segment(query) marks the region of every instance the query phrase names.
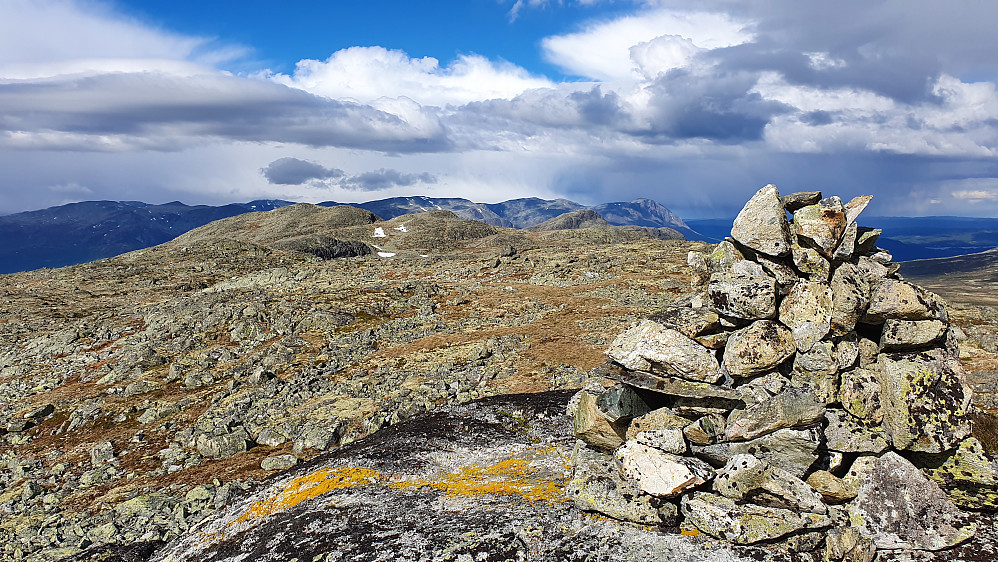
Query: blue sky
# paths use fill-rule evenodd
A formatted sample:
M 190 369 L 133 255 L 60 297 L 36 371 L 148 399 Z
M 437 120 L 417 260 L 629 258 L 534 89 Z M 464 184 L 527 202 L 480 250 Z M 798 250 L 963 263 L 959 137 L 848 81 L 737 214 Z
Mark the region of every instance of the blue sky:
M 844 0 L 837 2 L 701 0 L 474 0 L 424 3 L 107 0 L 0 0 L 0 214 L 89 199 L 120 199 L 214 204 L 260 198 L 347 202 L 419 194 L 491 202 L 518 197 L 564 197 L 590 204 L 649 196 L 688 218 L 731 216 L 759 186 L 775 182 L 783 192 L 817 189 L 846 198 L 867 192 L 876 195 L 868 215 L 998 215 L 998 35 L 993 33 L 998 3 L 912 0 Z

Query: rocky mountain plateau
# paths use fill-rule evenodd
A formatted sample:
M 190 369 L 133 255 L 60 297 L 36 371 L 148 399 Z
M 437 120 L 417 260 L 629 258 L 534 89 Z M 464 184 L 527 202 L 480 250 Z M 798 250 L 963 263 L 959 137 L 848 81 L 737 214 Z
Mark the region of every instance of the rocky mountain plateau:
M 591 210 L 577 209 L 526 230 L 487 224 L 438 210 L 382 219 L 367 209 L 299 204 L 214 221 L 158 246 L 86 264 L 0 275 L 0 560 L 713 560 L 994 560 L 998 543 L 994 512 L 998 502 L 998 307 L 960 291 L 926 290 L 909 283 L 856 219 L 865 203 L 800 192 L 782 197 L 769 185 L 752 198 L 721 245 L 689 242 L 670 228 L 612 225 Z

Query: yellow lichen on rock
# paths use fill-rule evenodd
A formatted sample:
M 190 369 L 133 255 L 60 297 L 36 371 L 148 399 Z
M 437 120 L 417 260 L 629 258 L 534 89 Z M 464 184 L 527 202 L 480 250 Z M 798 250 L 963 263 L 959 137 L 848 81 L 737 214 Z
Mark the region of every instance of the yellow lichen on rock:
M 276 495 L 265 500 L 253 503 L 246 512 L 236 519 L 233 523 L 240 523 L 251 519 L 264 517 L 295 506 L 303 502 L 340 488 L 375 484 L 383 479 L 381 473 L 372 469 L 352 467 L 342 467 L 333 469 L 325 469 L 294 479 Z
M 564 483 L 555 481 L 524 459 L 513 458 L 485 467 L 473 465 L 462 468 L 459 472 L 442 474 L 432 478 L 392 483 L 395 488 L 420 487 L 425 486 L 438 489 L 449 495 L 456 496 L 471 496 L 487 494 L 504 495 L 519 495 L 530 501 L 564 502 Z

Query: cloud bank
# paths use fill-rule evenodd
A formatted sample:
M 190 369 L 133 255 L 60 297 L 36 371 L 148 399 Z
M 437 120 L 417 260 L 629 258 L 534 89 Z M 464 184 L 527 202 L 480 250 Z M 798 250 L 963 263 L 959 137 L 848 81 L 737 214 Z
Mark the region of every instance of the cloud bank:
M 748 3 L 715 0 L 695 4 L 662 0 L 637 3 L 629 13 L 594 19 L 537 42 L 543 58 L 573 78 L 558 81 L 509 62 L 467 52 L 450 62 L 378 46 L 349 47 L 320 60 L 300 60 L 289 75 L 261 69 L 250 76 L 226 72 L 226 63 L 243 55 L 245 48 L 156 29 L 89 2 L 9 0 L 0 24 L 0 164 L 8 171 L 0 186 L 6 212 L 46 206 L 72 195 L 114 198 L 125 191 L 115 181 L 146 185 L 149 192 L 130 198 L 212 200 L 249 196 L 310 199 L 321 186 L 325 198 L 356 199 L 368 192 L 470 197 L 563 196 L 590 203 L 649 196 L 688 216 L 732 216 L 741 200 L 765 183 L 777 183 L 782 190 L 825 189 L 848 196 L 870 191 L 877 196 L 870 214 L 998 214 L 998 54 L 998 40 L 989 23 L 998 20 L 998 5 L 989 3 L 863 2 L 848 0 L 829 5 L 778 0 Z M 527 0 L 510 4 L 511 26 L 535 10 L 557 10 L 563 3 Z M 61 173 L 43 163 L 62 161 Z

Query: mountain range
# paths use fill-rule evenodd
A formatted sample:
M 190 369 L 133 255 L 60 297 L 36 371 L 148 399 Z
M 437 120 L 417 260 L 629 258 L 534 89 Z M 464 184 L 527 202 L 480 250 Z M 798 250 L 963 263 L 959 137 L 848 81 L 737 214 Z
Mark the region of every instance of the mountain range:
M 190 206 L 177 201 L 164 204 L 150 204 L 134 201 L 87 201 L 0 217 L 0 274 L 48 267 L 52 268 L 87 262 L 164 243 L 188 231 L 217 220 L 249 212 L 266 211 L 295 204 L 285 200 L 258 200 L 250 202 L 215 206 L 202 205 Z M 416 196 L 391 198 L 349 205 L 367 210 L 387 221 L 404 214 L 438 210 L 450 211 L 462 219 L 479 221 L 496 226 L 523 228 L 533 226 L 568 212 L 591 208 L 614 226 L 636 226 L 675 229 L 688 238 L 697 239 L 697 234 L 677 215 L 664 206 L 650 199 L 610 203 L 589 207 L 565 199 L 545 200 L 537 198 L 515 199 L 493 204 L 476 203 L 463 198 L 437 198 Z M 348 204 L 329 201 L 318 204 L 326 208 Z

